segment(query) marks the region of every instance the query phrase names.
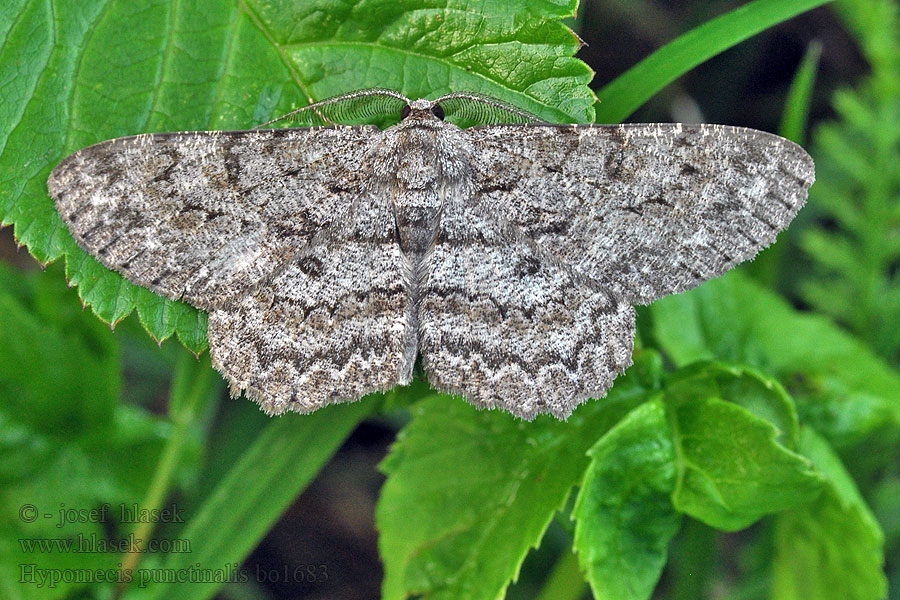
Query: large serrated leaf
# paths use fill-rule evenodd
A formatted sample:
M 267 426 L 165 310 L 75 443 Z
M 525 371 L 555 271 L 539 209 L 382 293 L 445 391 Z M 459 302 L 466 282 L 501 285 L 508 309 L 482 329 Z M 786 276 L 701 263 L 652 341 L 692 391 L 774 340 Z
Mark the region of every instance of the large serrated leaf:
M 592 71 L 573 56 L 581 42 L 558 20 L 574 13 L 576 1 L 557 3 L 534 0 L 461 2 L 425 7 L 420 2 L 319 0 L 315 2 L 206 1 L 186 0 L 181 2 L 92 0 L 58 7 L 34 0 L 4 3 L 0 17 L 7 34 L 0 48 L 0 82 L 5 92 L 0 108 L 0 220 L 15 224 L 14 234 L 42 263 L 66 256 L 68 277 L 100 319 L 114 324 L 137 308 L 142 324 L 157 341 L 175 334 L 193 352 L 205 350 L 205 318 L 193 309 L 143 292 L 97 263 L 74 245 L 46 193 L 46 179 L 52 167 L 69 152 L 104 139 L 149 131 L 248 128 L 309 101 L 365 87 L 391 87 L 413 98 L 466 89 L 504 99 L 550 120 L 591 122 L 594 97 L 587 87 Z

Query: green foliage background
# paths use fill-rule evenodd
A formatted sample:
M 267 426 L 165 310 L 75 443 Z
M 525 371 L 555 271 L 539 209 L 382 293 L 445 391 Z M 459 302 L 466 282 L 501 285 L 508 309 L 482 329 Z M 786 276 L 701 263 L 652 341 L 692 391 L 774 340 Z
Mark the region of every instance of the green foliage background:
M 28 581 L 69 571 L 186 574 L 192 582 L 124 586 L 124 598 L 266 597 L 258 587 L 190 575 L 238 565 L 362 420 L 377 415 L 409 415 L 381 469 L 387 475 L 376 511 L 385 598 L 502 598 L 551 527 L 571 545 L 543 566 L 543 598 L 597 598 L 702 597 L 724 581 L 714 541 L 725 532 L 747 530 L 741 576 L 727 582 L 730 598 L 880 598 L 900 588 L 900 486 L 898 443 L 900 436 L 900 160 L 900 25 L 896 1 L 845 0 L 834 5 L 872 68 L 868 79 L 835 95 L 835 118 L 814 128 L 811 145 L 819 181 L 791 233 L 749 267 L 641 310 L 635 364 L 604 399 L 586 403 L 566 423 L 543 417 L 527 424 L 432 392 L 424 382 L 309 415 L 264 419 L 246 401 L 222 402 L 223 386 L 205 357 L 205 314 L 138 289 L 76 248 L 46 194 L 46 176 L 61 157 L 92 142 L 144 131 L 247 128 L 310 101 L 364 87 L 391 87 L 413 98 L 464 89 L 489 94 L 559 122 L 620 121 L 685 71 L 756 33 L 825 2 L 821 0 L 756 0 L 682 35 L 597 92 L 598 104 L 588 86 L 593 72 L 574 56 L 580 42 L 560 20 L 575 13 L 575 1 L 359 2 L 96 0 L 7 0 L 0 8 L 0 215 L 46 272 L 0 271 L 0 596 L 6 598 L 113 597 L 117 582 Z M 22 506 L 48 510 L 137 503 L 146 508 L 160 508 L 174 497 L 186 508 L 186 523 L 144 524 L 80 522 L 57 528 L 55 520 L 23 518 Z M 89 553 L 29 550 L 21 540 L 97 538 L 186 539 L 191 552 Z M 782 134 L 801 141 L 819 50 L 811 46 L 786 102 Z M 168 395 L 160 399 L 156 387 L 172 373 Z M 122 387 L 123 364 L 138 366 Z M 785 259 L 803 251 L 806 263 Z

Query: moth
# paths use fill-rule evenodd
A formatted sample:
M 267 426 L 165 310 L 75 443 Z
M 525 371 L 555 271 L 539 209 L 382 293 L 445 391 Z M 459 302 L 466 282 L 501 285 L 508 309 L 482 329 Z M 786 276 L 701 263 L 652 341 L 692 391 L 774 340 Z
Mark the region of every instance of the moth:
M 486 96 L 466 92 L 412 101 L 392 90 L 361 90 L 296 110 L 289 118 L 324 126 L 144 134 L 105 141 L 68 155 L 51 173 L 47 188 L 78 246 L 136 284 L 209 312 L 208 335 L 212 363 L 230 383 L 233 395 L 244 392 L 270 414 L 305 412 L 410 382 L 418 357 L 425 376 L 437 390 L 461 396 L 478 407 L 502 409 L 526 420 L 545 412 L 564 419 L 584 399 L 602 397 L 631 360 L 635 322 L 634 306 L 687 290 L 750 258 L 773 241 L 802 207 L 814 178 L 814 163 L 804 149 L 778 136 L 746 128 L 700 124 L 559 125 L 547 123 L 515 107 Z M 339 125 L 334 121 L 373 115 L 401 119 L 383 131 L 374 125 Z M 463 129 L 451 121 L 489 123 Z

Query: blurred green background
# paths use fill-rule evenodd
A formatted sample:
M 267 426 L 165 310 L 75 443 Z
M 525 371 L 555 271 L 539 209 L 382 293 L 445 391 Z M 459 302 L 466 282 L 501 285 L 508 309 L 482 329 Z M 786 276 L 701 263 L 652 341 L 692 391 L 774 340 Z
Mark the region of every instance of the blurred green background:
M 198 359 L 173 338 L 158 346 L 133 313 L 112 329 L 82 307 L 76 290 L 67 288 L 62 260 L 43 267 L 15 242 L 10 226 L 0 231 L 0 496 L 5 513 L 0 524 L 0 556 L 13 565 L 19 529 L 11 511 L 25 504 L 82 507 L 97 503 L 173 502 L 191 516 L 271 422 L 251 401 L 230 398 L 205 354 Z M 674 121 L 727 123 L 782 133 L 804 145 L 815 158 L 818 176 L 807 206 L 775 246 L 742 270 L 783 295 L 794 307 L 831 318 L 896 370 L 900 356 L 900 45 L 896 3 L 857 0 L 825 5 L 775 26 L 714 57 L 677 79 L 626 119 L 635 122 Z M 382 575 L 373 516 L 383 476 L 376 467 L 409 417 L 405 403 L 428 390 L 421 384 L 400 396 L 365 400 L 361 408 L 347 407 L 341 418 L 293 431 L 290 423 L 273 432 L 268 450 L 277 457 L 279 436 L 316 434 L 310 441 L 346 439 L 333 456 L 327 443 L 302 466 L 282 456 L 286 495 L 307 485 L 240 565 L 253 572 L 327 566 L 328 585 L 294 578 L 229 585 L 217 593 L 219 598 L 378 598 Z M 598 90 L 667 42 L 744 2 L 587 0 L 571 24 L 586 44 L 576 56 L 596 71 L 591 87 Z M 669 560 L 654 598 L 767 598 L 766 543 L 776 533 L 765 523 L 725 536 L 696 521 L 686 521 L 670 549 Z M 859 440 L 849 436 L 836 448 L 883 529 L 891 598 L 900 598 L 900 455 L 895 428 Z M 540 549 L 530 555 L 509 598 L 553 597 L 547 587 L 551 568 L 570 546 L 570 532 L 553 522 Z M 112 587 L 65 585 L 20 597 L 85 597 L 114 593 Z M 54 559 L 58 568 L 108 565 L 109 556 L 61 554 Z M 154 531 L 158 539 L 186 537 L 179 523 L 163 523 Z M 19 597 L 15 583 L 0 584 L 0 596 Z M 98 524 L 84 529 L 101 537 L 115 533 Z M 51 537 L 55 528 L 49 523 L 37 536 Z M 248 490 L 248 498 L 267 494 L 271 490 Z M 251 501 L 237 496 L 222 503 Z

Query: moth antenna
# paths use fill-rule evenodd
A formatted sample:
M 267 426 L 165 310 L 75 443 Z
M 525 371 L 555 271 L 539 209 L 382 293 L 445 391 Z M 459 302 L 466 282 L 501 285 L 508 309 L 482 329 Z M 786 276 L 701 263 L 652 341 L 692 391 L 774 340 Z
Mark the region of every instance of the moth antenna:
M 390 100 L 398 100 L 405 105 L 409 104 L 409 99 L 395 91 L 384 88 L 369 88 L 331 97 L 297 109 L 254 127 L 254 129 L 259 129 L 284 120 L 298 121 L 298 115 L 313 113 L 321 121 L 333 126 L 338 124 L 342 117 L 373 116 L 382 116 L 390 114 Z M 336 119 L 330 118 L 326 111 L 330 108 L 335 108 Z
M 472 92 L 455 92 L 437 98 L 434 103 L 442 106 L 446 116 L 453 116 L 460 120 L 470 121 L 476 124 L 518 123 L 533 123 L 546 124 L 547 122 L 534 114 L 492 97 Z

